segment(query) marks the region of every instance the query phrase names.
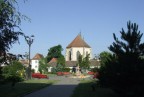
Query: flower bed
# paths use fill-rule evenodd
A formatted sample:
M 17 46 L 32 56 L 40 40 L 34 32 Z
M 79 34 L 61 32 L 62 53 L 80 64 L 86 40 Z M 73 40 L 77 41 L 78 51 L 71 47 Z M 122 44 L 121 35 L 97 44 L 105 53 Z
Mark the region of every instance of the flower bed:
M 91 71 L 87 73 L 90 75 L 94 75 L 94 72 Z
M 57 72 L 58 77 L 59 76 L 62 76 L 64 74 L 61 72 Z
M 65 75 L 69 75 L 71 73 L 69 72 L 62 72 L 64 76 Z
M 40 78 L 38 79 L 44 78 L 48 78 L 48 76 L 43 74 L 37 73 L 33 73 L 32 76 L 34 78 Z
M 71 73 L 69 72 L 57 72 L 57 75 L 60 76 L 65 75 L 69 75 Z

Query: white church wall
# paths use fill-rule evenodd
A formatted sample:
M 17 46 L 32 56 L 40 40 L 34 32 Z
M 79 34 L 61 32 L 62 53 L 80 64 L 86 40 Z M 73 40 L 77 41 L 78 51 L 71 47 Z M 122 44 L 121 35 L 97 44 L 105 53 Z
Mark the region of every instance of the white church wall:
M 66 51 L 66 57 L 65 55 L 66 61 L 70 61 L 69 58 L 69 53 L 71 50 L 71 61 L 77 61 L 77 52 L 79 51 L 82 56 L 83 54 L 83 57 L 86 57 L 86 54 L 90 54 L 90 59 L 92 59 L 92 55 L 91 48 L 81 47 L 74 47 L 70 48 L 67 48 Z

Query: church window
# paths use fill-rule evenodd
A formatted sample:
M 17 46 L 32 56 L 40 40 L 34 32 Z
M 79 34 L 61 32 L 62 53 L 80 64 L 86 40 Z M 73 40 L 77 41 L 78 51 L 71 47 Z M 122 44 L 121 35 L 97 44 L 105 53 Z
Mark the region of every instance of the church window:
M 77 60 L 78 60 L 80 55 L 81 55 L 79 51 L 77 51 Z
M 69 59 L 71 62 L 71 51 L 69 51 Z

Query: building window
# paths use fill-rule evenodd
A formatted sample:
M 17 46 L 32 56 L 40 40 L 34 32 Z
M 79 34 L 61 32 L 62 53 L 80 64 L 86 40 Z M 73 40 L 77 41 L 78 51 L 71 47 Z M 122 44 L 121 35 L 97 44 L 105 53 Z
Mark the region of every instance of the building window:
M 77 51 L 76 57 L 78 61 L 80 55 L 81 55 L 79 51 Z
M 36 59 L 35 62 L 36 63 L 38 63 Z
M 69 59 L 71 62 L 71 51 L 69 51 Z

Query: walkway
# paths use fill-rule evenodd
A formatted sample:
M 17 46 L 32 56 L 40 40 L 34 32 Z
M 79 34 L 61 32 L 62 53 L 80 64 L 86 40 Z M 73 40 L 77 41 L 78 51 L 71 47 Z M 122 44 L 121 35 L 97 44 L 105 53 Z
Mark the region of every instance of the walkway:
M 80 81 L 79 79 L 71 78 L 67 78 L 63 76 L 55 76 L 57 77 L 52 77 L 51 76 L 50 81 L 51 79 L 54 80 L 52 79 L 61 80 L 55 84 L 50 86 L 37 91 L 29 94 L 23 97 L 70 97 L 72 95 L 73 91 Z

